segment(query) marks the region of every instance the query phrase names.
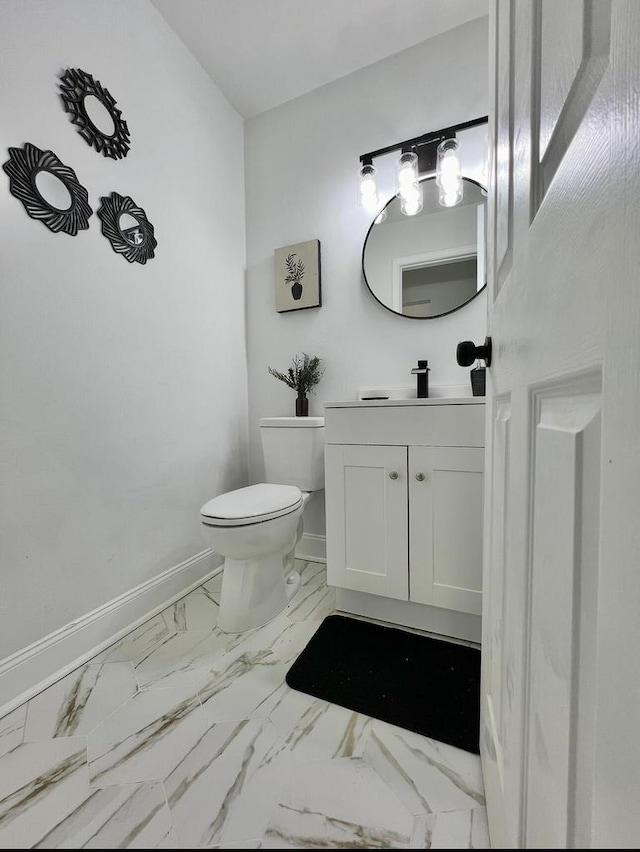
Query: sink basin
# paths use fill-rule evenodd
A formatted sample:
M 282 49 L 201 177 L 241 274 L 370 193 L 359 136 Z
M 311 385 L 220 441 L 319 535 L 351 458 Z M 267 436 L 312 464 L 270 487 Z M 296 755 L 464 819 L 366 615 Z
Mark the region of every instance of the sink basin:
M 416 386 L 414 385 L 402 386 L 371 387 L 361 388 L 358 393 L 358 400 L 369 400 L 377 398 L 392 400 L 416 400 Z M 429 399 L 448 398 L 458 398 L 473 397 L 470 384 L 464 385 L 430 385 L 429 390 Z

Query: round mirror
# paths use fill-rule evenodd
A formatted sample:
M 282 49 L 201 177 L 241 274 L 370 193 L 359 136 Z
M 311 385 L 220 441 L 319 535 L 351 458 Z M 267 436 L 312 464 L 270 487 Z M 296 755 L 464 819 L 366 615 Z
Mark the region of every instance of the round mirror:
M 384 208 L 385 216 L 378 215 L 370 227 L 364 244 L 362 262 L 365 281 L 373 296 L 387 309 L 406 317 L 426 319 L 442 316 L 457 310 L 477 296 L 486 284 L 485 255 L 486 208 L 486 190 L 474 180 L 463 178 L 463 196 L 461 202 L 451 207 L 441 206 L 435 176 L 420 179 L 423 207 L 417 215 L 409 216 L 400 213 L 400 198 L 393 197 Z
M 73 202 L 71 195 L 64 182 L 51 172 L 45 170 L 41 170 L 36 173 L 34 180 L 37 190 L 42 198 L 50 207 L 60 211 L 68 211 L 71 207 Z
M 84 99 L 84 107 L 88 117 L 91 122 L 98 131 L 106 136 L 113 136 L 116 129 L 114 121 L 110 111 L 99 98 L 94 95 L 86 95 Z
M 142 244 L 144 237 L 140 224 L 137 219 L 128 213 L 121 213 L 118 218 L 118 227 L 125 240 L 131 245 L 137 246 Z

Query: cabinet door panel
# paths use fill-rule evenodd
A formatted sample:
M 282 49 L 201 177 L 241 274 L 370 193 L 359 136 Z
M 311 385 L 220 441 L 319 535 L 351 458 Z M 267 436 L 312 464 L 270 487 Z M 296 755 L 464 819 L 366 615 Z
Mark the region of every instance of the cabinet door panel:
M 482 571 L 482 523 L 484 450 L 479 448 L 425 447 L 409 447 L 410 552 L 410 599 L 416 602 L 481 615 Z
M 340 587 L 408 601 L 408 518 L 407 495 L 407 447 L 327 445 L 325 449 L 325 480 L 327 515 L 327 578 L 329 583 Z M 389 476 L 397 472 L 397 479 Z

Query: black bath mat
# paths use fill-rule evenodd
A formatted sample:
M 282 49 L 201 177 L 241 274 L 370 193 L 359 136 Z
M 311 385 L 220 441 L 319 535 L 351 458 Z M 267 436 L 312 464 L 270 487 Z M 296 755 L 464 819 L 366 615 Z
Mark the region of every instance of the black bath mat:
M 328 616 L 288 672 L 286 680 L 291 688 L 471 752 L 479 754 L 480 650 L 339 615 Z

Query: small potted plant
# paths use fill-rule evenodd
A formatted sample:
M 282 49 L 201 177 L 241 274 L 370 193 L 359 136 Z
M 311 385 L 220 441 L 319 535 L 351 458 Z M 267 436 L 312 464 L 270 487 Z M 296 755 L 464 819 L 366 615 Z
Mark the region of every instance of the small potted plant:
M 305 273 L 304 263 L 300 258 L 295 262 L 296 253 L 290 253 L 287 257 L 285 261 L 287 269 L 287 274 L 285 278 L 285 284 L 292 284 L 292 296 L 294 300 L 300 300 L 302 293 L 302 279 Z
M 270 367 L 268 369 L 269 373 L 297 392 L 295 411 L 296 416 L 308 416 L 308 402 L 307 393 L 312 392 L 314 388 L 319 382 L 324 372 L 322 365 L 322 359 L 316 356 L 310 356 L 303 352 L 301 356 L 296 355 L 286 373 L 281 372 Z

